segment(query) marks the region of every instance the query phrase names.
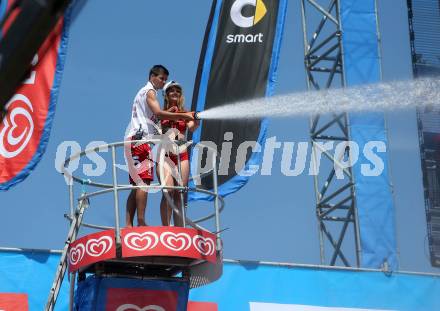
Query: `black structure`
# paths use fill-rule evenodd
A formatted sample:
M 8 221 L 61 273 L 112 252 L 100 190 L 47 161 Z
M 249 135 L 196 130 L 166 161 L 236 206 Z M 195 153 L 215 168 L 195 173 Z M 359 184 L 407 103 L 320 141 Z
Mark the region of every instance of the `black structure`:
M 0 116 L 2 120 L 4 115 L 4 107 L 9 99 L 13 96 L 18 86 L 26 75 L 30 67 L 31 61 L 35 54 L 66 9 L 71 1 L 69 0 L 16 0 L 7 14 L 1 24 L 2 32 L 5 21 L 12 22 L 8 20 L 15 17 L 8 30 L 0 42 L 0 83 L 1 87 L 0 96 Z M 19 13 L 15 16 L 11 13 L 15 11 Z
M 440 267 L 440 109 L 437 107 L 427 107 L 423 108 L 418 108 L 417 112 L 423 180 L 427 225 L 427 231 L 431 260 L 431 264 L 436 267 Z M 440 1 L 414 0 L 408 0 L 408 10 L 413 68 L 414 77 L 436 76 L 440 74 Z

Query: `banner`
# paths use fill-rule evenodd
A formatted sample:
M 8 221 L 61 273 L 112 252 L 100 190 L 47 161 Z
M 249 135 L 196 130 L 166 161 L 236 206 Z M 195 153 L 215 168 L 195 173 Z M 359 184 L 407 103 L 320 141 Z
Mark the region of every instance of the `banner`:
M 193 97 L 192 110 L 201 111 L 226 104 L 248 99 L 273 95 L 274 87 L 282 35 L 287 5 L 287 0 L 218 0 L 213 2 L 201 54 Z M 219 187 L 220 194 L 224 196 L 234 192 L 241 188 L 252 174 L 252 165 L 261 163 L 261 150 L 265 137 L 267 124 L 267 120 L 205 120 L 193 135 L 193 143 L 206 142 L 217 150 L 220 155 L 225 148 L 221 161 L 217 162 Z M 206 178 L 201 181 L 203 189 L 213 189 L 212 178 Z M 191 192 L 188 197 L 193 200 L 210 198 L 203 194 Z M 195 148 L 192 153 L 193 158 L 198 156 Z
M 388 142 L 384 114 L 379 112 L 377 113 L 349 113 L 349 123 L 350 139 L 363 146 L 372 141 L 379 142 L 384 147 L 377 150 L 377 154 L 384 166 L 382 173 L 378 176 L 363 171 L 361 163 L 367 162 L 365 153 L 359 152 L 359 160 L 352 170 L 355 184 L 356 201 L 362 253 L 361 262 L 361 267 L 370 268 L 380 268 L 385 264 L 394 271 L 398 268 L 396 239 L 394 205 L 388 166 L 389 162 L 387 150 Z M 347 87 L 361 84 L 378 83 L 381 79 L 376 4 L 376 0 L 341 0 L 341 26 L 343 30 L 342 40 L 344 52 L 343 56 L 344 66 L 344 75 Z
M 352 269 L 318 266 L 305 266 L 282 264 L 262 264 L 255 262 L 224 261 L 223 276 L 216 282 L 190 291 L 188 307 L 188 311 L 312 311 L 345 311 L 388 310 L 411 311 L 417 310 L 430 311 L 440 311 L 440 300 L 438 296 L 440 289 L 440 275 L 434 275 L 396 272 L 389 274 L 379 271 L 357 271 Z M 29 310 L 39 311 L 44 308 L 60 257 L 60 253 L 44 251 L 6 251 L 0 249 L 0 310 L 9 310 L 3 306 L 13 304 L 13 298 L 24 302 L 28 300 Z M 148 285 L 140 285 L 142 280 L 109 279 L 103 288 L 152 290 Z M 65 277 L 57 302 L 55 310 L 67 310 L 69 299 L 69 282 Z M 83 291 L 88 284 L 90 289 L 82 292 L 85 296 L 78 294 L 78 287 L 76 302 L 80 303 L 81 298 L 95 293 L 97 278 L 80 282 Z M 175 287 L 171 286 L 171 292 L 185 289 L 184 285 L 179 284 Z M 103 301 L 109 297 L 102 294 L 97 302 Z M 133 310 L 143 309 L 140 302 Z M 161 291 L 164 287 L 155 289 Z
M 44 309 L 47 301 L 56 270 L 60 260 L 60 253 L 50 253 L 49 251 L 31 250 L 21 250 L 10 251 L 0 250 L 0 310 L 40 311 Z M 67 276 L 63 282 L 60 291 L 55 310 L 67 310 L 69 298 L 69 284 Z M 12 308 L 14 302 L 21 302 L 21 309 Z
M 386 274 L 380 271 L 358 271 L 346 269 L 332 269 L 328 267 L 305 267 L 283 264 L 260 264 L 256 262 L 226 262 L 224 266 L 224 274 L 218 281 L 203 287 L 190 290 L 190 301 L 208 301 L 217 303 L 219 311 L 368 311 L 383 311 L 387 310 L 412 311 L 416 310 L 431 311 L 440 310 L 440 300 L 437 293 L 440 289 L 440 277 L 436 276 L 421 275 L 400 273 Z
M 6 105 L 7 112 L 0 126 L 0 190 L 7 190 L 25 179 L 37 165 L 45 151 L 49 138 L 64 64 L 67 42 L 71 8 L 69 8 L 66 13 L 46 39 L 32 60 L 29 74 L 18 89 L 16 93 Z M 10 6 L 11 0 L 0 2 L 0 13 L 6 14 L 6 8 Z M 2 33 L 7 30 L 2 29 Z
M 74 309 L 84 311 L 105 311 L 109 310 L 120 311 L 144 310 L 159 311 L 186 311 L 188 298 L 189 286 L 187 282 L 179 281 L 168 281 L 156 279 L 147 280 L 120 278 L 103 278 L 94 276 L 90 276 L 86 280 L 79 283 L 75 295 L 75 300 Z
M 14 5 L 16 1 L 17 0 L 0 0 L 0 20 L 4 21 L 2 20 L 6 17 L 6 13 L 10 14 L 9 15 L 7 20 L 5 20 L 0 32 L 0 38 L 1 38 L 5 35 L 13 21 L 14 21 L 19 12 L 18 8 L 14 8 L 13 4 Z
M 0 293 L 0 310 L 4 310 L 6 311 L 10 310 L 17 311 L 28 311 L 28 297 L 26 294 L 6 293 Z

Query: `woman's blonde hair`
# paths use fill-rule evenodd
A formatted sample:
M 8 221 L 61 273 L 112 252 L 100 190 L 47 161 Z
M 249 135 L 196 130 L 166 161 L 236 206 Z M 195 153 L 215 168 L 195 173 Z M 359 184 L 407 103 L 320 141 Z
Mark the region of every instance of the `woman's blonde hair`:
M 184 97 L 182 88 L 180 88 L 181 92 L 181 95 L 177 104 L 179 111 L 184 111 Z M 164 110 L 166 110 L 170 108 L 169 106 L 168 93 L 168 92 L 165 93 L 164 102 Z

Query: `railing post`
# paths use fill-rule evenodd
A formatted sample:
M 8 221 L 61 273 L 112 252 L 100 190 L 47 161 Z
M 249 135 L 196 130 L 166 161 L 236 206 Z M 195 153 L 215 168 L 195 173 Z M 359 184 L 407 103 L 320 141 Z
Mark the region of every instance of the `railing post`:
M 214 153 L 212 159 L 213 179 L 214 201 L 215 215 L 216 227 L 217 247 L 218 252 L 222 249 L 220 231 L 220 215 L 218 197 L 218 190 L 217 169 L 217 155 L 218 154 Z
M 119 208 L 118 191 L 117 187 L 118 187 L 117 177 L 116 170 L 116 157 L 115 146 L 111 146 L 112 156 L 112 165 L 113 185 L 114 200 L 115 216 L 115 226 L 116 244 L 121 244 L 120 235 L 119 212 Z
M 69 273 L 70 279 L 70 288 L 69 293 L 70 297 L 69 306 L 69 311 L 73 311 L 74 305 L 75 284 L 76 276 L 76 272 L 71 272 L 73 273 Z
M 69 182 L 68 188 L 69 186 L 69 198 L 70 210 L 70 214 L 71 222 L 74 216 L 74 197 L 73 182 L 73 178 L 71 177 L 69 177 L 68 184 Z
M 182 220 L 182 225 L 184 229 L 186 226 L 186 214 L 184 201 L 184 197 L 183 190 L 179 190 L 180 194 L 180 202 L 181 200 L 180 208 Z M 183 186 L 183 181 L 181 171 L 181 162 L 180 158 L 179 147 L 176 143 L 175 145 L 177 150 L 176 154 L 178 163 L 178 178 L 177 180 L 179 184 L 179 186 Z

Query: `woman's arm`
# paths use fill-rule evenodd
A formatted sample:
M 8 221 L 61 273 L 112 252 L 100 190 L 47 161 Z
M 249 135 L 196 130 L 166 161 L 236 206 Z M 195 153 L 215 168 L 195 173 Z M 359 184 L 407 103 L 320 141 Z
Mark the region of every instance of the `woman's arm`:
M 189 130 L 189 131 L 193 132 L 199 127 L 200 123 L 200 121 L 199 120 L 195 120 L 193 121 L 189 121 L 187 122 L 187 126 Z

